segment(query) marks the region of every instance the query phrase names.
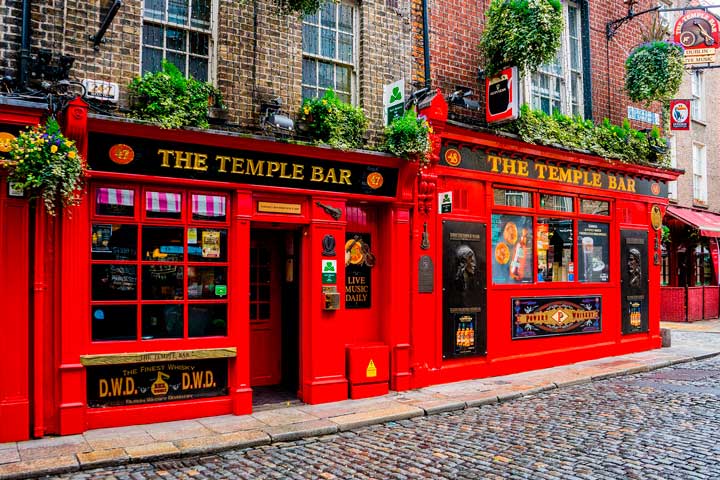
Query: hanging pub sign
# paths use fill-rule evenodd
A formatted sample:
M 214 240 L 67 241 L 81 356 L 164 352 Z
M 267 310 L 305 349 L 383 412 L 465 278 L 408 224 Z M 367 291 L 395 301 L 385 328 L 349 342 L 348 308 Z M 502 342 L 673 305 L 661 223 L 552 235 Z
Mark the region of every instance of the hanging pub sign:
M 670 117 L 671 115 L 670 129 L 674 131 L 679 130 L 690 130 L 690 100 L 680 99 L 675 99 L 670 101 Z
M 518 71 L 516 66 L 502 70 L 497 76 L 486 78 L 485 82 L 486 104 L 486 122 L 493 123 L 505 122 L 517 119 L 519 114 L 519 106 Z
M 164 402 L 198 398 L 228 395 L 228 362 L 227 357 L 186 361 L 169 361 L 145 363 L 98 365 L 87 367 L 87 394 L 88 406 L 92 408 Z
M 601 332 L 601 296 L 589 296 L 587 297 L 553 297 L 547 298 L 537 297 L 512 299 L 513 311 L 513 322 L 512 339 L 519 339 Z
M 696 10 L 688 13 L 680 17 L 676 22 L 674 28 L 674 42 L 682 45 L 684 49 L 684 63 L 689 64 L 710 63 L 714 62 L 716 49 L 720 40 L 719 33 L 719 24 L 717 18 L 713 15 L 703 10 Z
M 345 307 L 349 309 L 367 308 L 371 308 L 371 270 L 375 263 L 375 258 L 370 249 L 370 234 L 366 233 L 351 233 L 346 233 L 345 254 Z

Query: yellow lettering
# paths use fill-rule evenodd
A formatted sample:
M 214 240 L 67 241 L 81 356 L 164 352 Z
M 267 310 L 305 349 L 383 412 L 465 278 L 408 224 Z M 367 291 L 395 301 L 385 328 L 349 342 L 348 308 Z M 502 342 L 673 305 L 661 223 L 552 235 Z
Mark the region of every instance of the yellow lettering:
M 246 173 L 252 175 L 258 176 L 262 175 L 262 168 L 265 160 L 260 160 L 256 162 L 251 159 L 247 159 L 247 166 Z
M 545 179 L 547 167 L 547 165 L 537 164 L 535 164 L 535 169 L 537 173 L 538 177 L 538 179 Z
M 267 172 L 265 176 L 272 177 L 274 173 L 279 171 L 280 169 L 280 162 L 270 161 L 267 164 Z
M 223 156 L 216 156 L 216 160 L 221 162 L 220 163 L 220 167 L 219 165 L 218 171 L 222 173 L 226 173 L 227 172 L 226 167 L 226 162 L 231 159 L 229 158 L 231 157 Z
M 317 182 L 322 182 L 323 180 L 323 168 L 318 166 L 311 166 L 312 169 L 310 181 Z
M 182 379 L 182 389 L 185 390 L 189 389 L 191 385 L 189 373 L 185 372 L 183 372 L 181 377 Z
M 578 170 L 574 170 L 572 173 L 573 178 L 572 181 L 573 184 L 578 184 L 581 180 L 583 177 L 584 172 L 586 177 L 588 173 Z M 587 182 L 583 182 L 583 184 L 587 185 Z
M 556 166 L 550 165 L 547 167 L 549 172 L 548 179 L 553 181 L 557 181 L 559 180 L 558 171 L 560 169 Z
M 169 155 L 173 152 L 169 151 L 171 150 L 159 149 L 158 154 L 162 155 L 162 159 L 161 166 L 164 167 L 168 167 L 169 169 Z
M 113 396 L 117 396 L 121 395 L 122 391 L 122 378 L 111 378 L 110 381 L 110 388 L 111 392 L 110 395 Z
M 337 180 L 335 170 L 334 168 L 330 168 L 326 177 L 324 181 L 326 184 L 329 180 L 333 183 L 338 183 Z
M 281 165 L 281 167 L 280 178 L 289 179 L 291 178 L 291 175 L 287 173 L 286 174 L 286 169 L 288 166 L 288 164 L 284 162 Z
M 233 157 L 232 159 L 233 163 L 232 168 L 232 173 L 237 174 L 241 174 L 245 173 L 243 169 L 244 167 L 244 163 L 245 159 L 237 157 Z
M 572 171 L 569 169 L 558 167 L 559 173 L 559 180 L 563 182 L 569 183 L 573 183 L 571 177 Z
M 499 171 L 498 168 L 498 163 L 502 160 L 501 157 L 491 155 L 488 156 L 488 161 L 492 163 L 491 172 L 497 173 Z
M 503 164 L 503 168 L 502 173 L 507 174 L 511 174 L 515 175 L 516 174 L 515 165 L 516 161 L 512 159 L 502 158 Z
M 601 185 L 601 174 L 596 172 L 592 174 L 592 182 L 591 186 L 600 187 Z
M 106 379 L 100 379 L 99 382 L 99 395 L 101 398 L 109 395 L 109 388 L 108 383 Z
M 340 178 L 339 183 L 344 184 L 351 185 L 350 177 L 351 173 L 351 171 L 346 169 L 340 169 Z
M 635 193 L 636 192 L 635 185 L 635 180 L 631 179 L 627 179 L 627 191 Z
M 526 177 L 529 175 L 528 166 L 528 162 L 526 161 L 518 161 L 518 175 L 520 175 Z
M 196 154 L 195 156 L 195 160 L 193 169 L 199 171 L 207 171 L 208 167 L 206 164 L 207 156 L 206 154 Z
M 174 168 L 179 168 L 192 169 L 192 159 L 193 153 L 191 152 L 175 151 L 175 161 Z
M 617 178 L 612 175 L 608 175 L 608 188 L 614 190 L 618 189 L 617 188 Z
M 208 370 L 206 371 L 205 372 L 205 381 L 203 387 L 207 388 L 215 386 L 214 385 L 214 377 L 212 371 Z
M 298 164 L 293 164 L 293 173 L 292 177 L 293 179 L 302 180 L 304 177 L 304 165 Z

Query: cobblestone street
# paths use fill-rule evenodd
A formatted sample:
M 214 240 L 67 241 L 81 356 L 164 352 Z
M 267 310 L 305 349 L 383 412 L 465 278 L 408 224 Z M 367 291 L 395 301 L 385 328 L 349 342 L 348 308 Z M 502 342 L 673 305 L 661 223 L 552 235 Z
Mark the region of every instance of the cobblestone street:
M 185 479 L 189 478 L 304 479 L 493 479 L 720 479 L 720 445 L 714 439 L 720 419 L 720 356 L 649 372 L 558 389 L 502 403 L 385 424 L 322 437 L 218 454 L 100 469 L 47 478 L 80 479 Z M 720 342 L 720 334 L 675 331 L 673 336 L 687 342 L 701 335 L 711 342 Z

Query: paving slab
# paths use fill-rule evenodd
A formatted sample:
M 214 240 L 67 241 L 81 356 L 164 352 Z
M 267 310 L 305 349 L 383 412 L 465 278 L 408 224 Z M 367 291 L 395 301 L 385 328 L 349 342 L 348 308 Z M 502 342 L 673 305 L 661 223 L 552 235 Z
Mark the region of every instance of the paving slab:
M 58 455 L 48 457 L 5 464 L 0 466 L 0 479 L 22 478 L 26 478 L 30 475 L 35 476 L 46 475 L 74 470 L 80 467 L 75 455 Z
M 391 407 L 365 412 L 344 415 L 330 418 L 334 422 L 338 425 L 340 431 L 346 431 L 365 426 L 392 421 L 396 421 L 408 419 L 424 415 L 424 411 L 420 408 L 404 405 L 398 403 Z
M 148 461 L 165 457 L 177 455 L 181 452 L 172 442 L 157 442 L 145 445 L 125 447 L 125 451 L 131 460 L 140 461 Z
M 124 448 L 112 448 L 110 449 L 97 449 L 90 452 L 82 452 L 77 454 L 77 459 L 81 468 L 95 468 L 108 465 L 114 465 L 126 463 L 130 458 Z

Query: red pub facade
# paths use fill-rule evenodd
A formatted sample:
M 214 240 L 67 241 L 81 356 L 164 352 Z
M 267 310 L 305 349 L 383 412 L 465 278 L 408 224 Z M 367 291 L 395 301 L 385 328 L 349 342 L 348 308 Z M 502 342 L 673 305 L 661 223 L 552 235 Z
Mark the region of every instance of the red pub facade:
M 7 283 L 3 300 L 10 315 L 3 345 L 17 367 L 8 375 L 0 396 L 5 442 L 49 433 L 68 434 L 95 428 L 252 411 L 253 387 L 282 384 L 310 404 L 381 394 L 458 380 L 497 375 L 659 347 L 659 231 L 654 227 L 666 204 L 666 182 L 677 175 L 672 171 L 607 162 L 599 157 L 526 144 L 514 138 L 471 130 L 447 120 L 447 105 L 439 94 L 425 112 L 435 128 L 435 161 L 428 167 L 376 153 L 339 151 L 216 132 L 174 131 L 88 114 L 83 101 L 73 101 L 65 115 L 65 131 L 75 139 L 92 169 L 81 205 L 53 218 L 16 195 L 4 179 L 2 194 L 2 263 Z M 39 120 L 39 110 L 3 106 L 3 132 Z

